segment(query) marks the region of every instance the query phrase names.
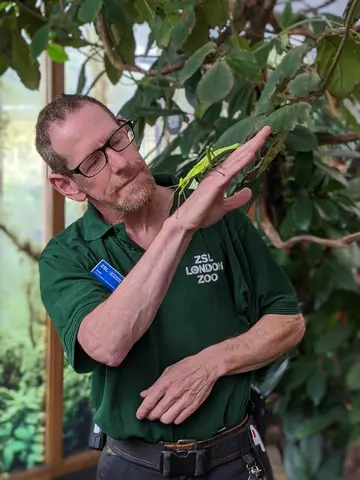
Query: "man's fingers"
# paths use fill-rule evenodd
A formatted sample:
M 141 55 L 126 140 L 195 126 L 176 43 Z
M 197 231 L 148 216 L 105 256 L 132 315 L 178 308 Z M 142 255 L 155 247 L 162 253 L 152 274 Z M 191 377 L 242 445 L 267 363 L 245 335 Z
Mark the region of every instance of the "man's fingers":
M 173 423 L 176 418 L 189 408 L 188 406 L 188 402 L 183 398 L 181 398 L 173 404 L 160 418 L 160 421 L 165 424 L 169 424 Z M 191 408 L 194 408 L 192 403 Z
M 223 169 L 231 175 L 233 175 L 239 171 L 247 165 L 253 158 L 256 152 L 261 149 L 271 132 L 270 127 L 266 126 L 250 140 L 233 152 L 222 164 Z
M 148 414 L 156 405 L 166 392 L 164 389 L 159 389 L 155 390 L 146 397 L 141 404 L 137 411 L 136 415 L 139 420 L 145 418 Z
M 161 418 L 164 413 L 168 411 L 171 406 L 177 401 L 180 395 L 179 394 L 175 396 L 171 394 L 170 396 L 169 391 L 148 414 L 147 417 L 150 420 L 155 420 Z
M 252 194 L 252 191 L 248 188 L 244 188 L 229 198 L 225 199 L 224 202 L 226 209 L 229 211 L 239 208 L 246 204 L 251 198 Z
M 194 413 L 195 409 L 193 405 L 190 406 L 182 410 L 180 414 L 176 417 L 174 418 L 173 423 L 177 425 L 178 425 L 185 421 L 188 417 Z

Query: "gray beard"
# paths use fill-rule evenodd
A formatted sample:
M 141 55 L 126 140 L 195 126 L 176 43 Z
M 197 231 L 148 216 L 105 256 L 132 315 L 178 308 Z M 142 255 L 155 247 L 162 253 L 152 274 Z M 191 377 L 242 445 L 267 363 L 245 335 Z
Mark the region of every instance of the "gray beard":
M 156 189 L 156 185 L 155 180 L 151 177 L 152 181 L 145 185 L 138 186 L 136 190 L 129 196 L 130 198 L 121 199 L 116 202 L 107 201 L 94 197 L 87 192 L 88 200 L 94 200 L 99 203 L 107 206 L 119 211 L 128 213 L 135 212 L 139 211 L 150 203 L 153 199 L 155 195 Z

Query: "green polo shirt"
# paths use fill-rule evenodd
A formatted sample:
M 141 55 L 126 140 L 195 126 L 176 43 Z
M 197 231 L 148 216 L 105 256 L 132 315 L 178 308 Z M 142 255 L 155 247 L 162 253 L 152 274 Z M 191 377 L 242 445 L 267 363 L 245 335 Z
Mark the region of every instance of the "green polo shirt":
M 181 260 L 165 297 L 150 328 L 134 346 L 119 367 L 108 367 L 89 357 L 81 348 L 76 339 L 79 326 L 85 316 L 111 295 L 104 285 L 89 272 L 103 258 L 125 277 L 145 252 L 127 234 L 123 224 L 109 225 L 104 222 L 95 208 L 90 204 L 82 217 L 51 240 L 43 251 L 39 261 L 41 292 L 43 303 L 60 337 L 68 361 L 78 373 L 92 372 L 92 400 L 95 411 L 94 420 L 107 435 L 116 439 L 136 437 L 152 442 L 194 438 L 200 440 L 211 437 L 221 428 L 235 425 L 243 419 L 247 405 L 251 378 L 250 373 L 227 376 L 219 379 L 205 403 L 181 425 L 163 425 L 160 421 L 137 420 L 136 412 L 141 402 L 140 392 L 153 384 L 167 367 L 214 344 L 243 333 L 265 314 L 298 314 L 299 308 L 294 291 L 287 277 L 274 259 L 255 228 L 245 215 L 238 211 L 231 212 L 215 225 L 196 232 Z M 156 175 L 156 182 L 162 185 L 174 185 L 174 179 L 166 175 Z M 174 198 L 173 212 L 178 201 Z

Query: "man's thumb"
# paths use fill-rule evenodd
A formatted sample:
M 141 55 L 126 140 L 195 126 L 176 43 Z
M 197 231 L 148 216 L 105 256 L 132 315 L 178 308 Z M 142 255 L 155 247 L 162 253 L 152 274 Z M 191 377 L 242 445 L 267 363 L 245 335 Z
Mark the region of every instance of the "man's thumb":
M 248 188 L 246 187 L 233 195 L 229 198 L 225 200 L 225 206 L 228 211 L 235 210 L 233 209 L 239 208 L 244 205 L 250 200 L 252 195 L 252 191 Z

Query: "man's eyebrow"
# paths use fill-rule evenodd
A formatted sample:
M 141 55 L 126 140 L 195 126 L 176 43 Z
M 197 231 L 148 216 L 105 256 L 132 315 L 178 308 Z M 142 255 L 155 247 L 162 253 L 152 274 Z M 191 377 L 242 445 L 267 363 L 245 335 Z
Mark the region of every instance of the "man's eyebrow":
M 111 132 L 106 134 L 106 136 L 100 137 L 99 142 L 99 146 L 96 148 L 92 149 L 88 155 L 85 156 L 87 157 L 94 153 L 105 144 L 107 143 L 107 142 L 111 137 L 119 128 L 119 126 L 116 126 Z

